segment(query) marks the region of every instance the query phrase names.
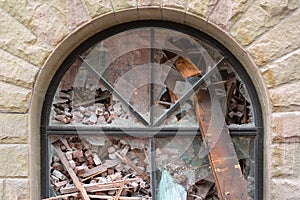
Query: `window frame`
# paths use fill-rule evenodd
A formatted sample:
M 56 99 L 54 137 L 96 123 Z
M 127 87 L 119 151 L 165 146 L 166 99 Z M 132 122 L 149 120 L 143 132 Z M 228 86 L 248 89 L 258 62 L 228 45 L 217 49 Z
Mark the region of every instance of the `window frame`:
M 57 88 L 64 75 L 71 66 L 72 63 L 84 52 L 94 44 L 111 36 L 121 32 L 135 28 L 148 27 L 160 27 L 178 31 L 202 40 L 210 44 L 220 50 L 230 61 L 233 67 L 246 86 L 252 103 L 254 120 L 254 127 L 229 127 L 230 136 L 243 137 L 254 137 L 255 165 L 255 199 L 263 199 L 263 159 L 264 143 L 262 110 L 255 87 L 246 70 L 234 55 L 226 48 L 212 37 L 201 31 L 186 25 L 168 21 L 150 20 L 143 21 L 135 21 L 122 24 L 115 26 L 99 32 L 79 45 L 64 61 L 53 77 L 45 95 L 45 99 L 42 110 L 41 123 L 40 129 L 41 133 L 41 197 L 44 198 L 49 196 L 49 161 L 48 157 L 49 153 L 48 141 L 48 137 L 52 135 L 77 135 L 77 130 L 84 131 L 91 135 L 101 134 L 110 135 L 127 135 L 127 133 L 134 135 L 147 135 L 151 137 L 151 145 L 153 145 L 154 135 L 155 133 L 155 137 L 164 136 L 174 136 L 174 134 L 185 136 L 189 136 L 191 133 L 188 128 L 184 129 L 180 128 L 180 133 L 176 132 L 176 128 L 155 128 L 150 127 L 140 128 L 126 128 L 102 127 L 94 127 L 84 126 L 80 127 L 70 126 L 53 126 L 49 125 L 50 113 L 53 99 Z M 201 138 L 200 129 L 197 134 Z

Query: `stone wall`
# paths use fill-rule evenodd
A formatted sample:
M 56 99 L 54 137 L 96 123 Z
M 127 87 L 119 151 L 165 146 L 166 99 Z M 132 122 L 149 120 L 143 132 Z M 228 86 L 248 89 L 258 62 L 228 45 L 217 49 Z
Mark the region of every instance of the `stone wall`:
M 300 199 L 300 130 L 300 66 L 300 3 L 296 0 L 225 0 L 219 1 L 197 0 L 137 0 L 29 0 L 0 0 L 0 151 L 0 199 L 6 200 L 17 199 L 39 199 L 39 128 L 41 109 L 45 93 L 52 76 L 63 60 L 76 46 L 97 31 L 127 21 L 145 19 L 158 19 L 174 21 L 196 27 L 211 35 L 227 46 L 244 65 L 256 85 L 264 111 L 265 127 L 265 199 Z

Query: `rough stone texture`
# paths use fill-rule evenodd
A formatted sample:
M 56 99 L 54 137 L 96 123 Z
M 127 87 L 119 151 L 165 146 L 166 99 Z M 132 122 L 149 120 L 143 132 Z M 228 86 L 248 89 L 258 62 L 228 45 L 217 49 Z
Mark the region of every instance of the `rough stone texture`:
M 272 102 L 273 108 L 274 111 L 278 112 L 282 112 L 299 111 L 300 107 L 300 86 L 299 88 L 300 81 L 292 83 L 283 85 L 276 88 L 270 90 L 270 98 Z
M 33 65 L 15 56 L 0 49 L 0 81 L 2 81 L 14 84 L 20 86 L 30 88 L 32 87 L 39 69 Z
M 273 144 L 271 148 L 272 162 L 272 166 L 271 173 L 272 177 L 296 177 L 300 178 L 300 170 L 299 166 L 300 162 L 300 143 L 295 142 L 297 143 L 285 143 Z
M 135 0 L 111 0 L 113 11 L 123 10 L 124 9 L 137 8 L 137 1 Z
M 188 4 L 187 11 L 188 11 L 197 15 L 201 17 L 206 18 L 206 13 L 207 13 L 210 2 L 209 0 L 201 0 L 203 1 L 195 0 L 190 0 Z
M 300 49 L 297 50 L 286 55 L 272 63 L 269 64 L 265 66 L 261 69 L 262 73 L 269 88 L 275 87 L 280 85 L 283 84 L 300 80 L 299 59 L 300 61 Z
M 289 14 L 289 13 L 297 8 L 297 1 L 292 0 L 288 1 L 284 1 L 276 0 L 272 1 L 266 0 L 257 1 L 252 3 L 251 6 L 239 20 L 237 24 L 234 25 L 231 29 L 231 34 L 238 40 L 240 44 L 244 46 L 248 45 L 254 41 L 256 37 L 262 34 L 272 27 L 277 24 L 280 19 Z
M 284 200 L 282 199 L 289 200 L 299 200 L 300 198 L 300 186 L 299 188 L 300 183 L 300 179 L 296 178 L 298 179 L 272 179 L 271 184 L 271 188 L 272 194 L 271 199 L 274 200 Z
M 29 157 L 28 149 L 28 145 L 23 144 L 0 144 L 0 153 L 1 151 L 0 163 L 4 163 L 0 165 L 0 177 L 27 177 L 28 175 L 28 160 L 29 162 L 28 155 Z
M 176 8 L 180 8 L 184 10 L 187 8 L 188 0 L 176 0 L 170 1 L 166 0 L 162 0 L 162 7 L 169 7 Z
M 160 7 L 161 5 L 161 1 L 163 0 L 138 0 L 138 7 L 149 6 L 156 7 Z
M 29 30 L 23 25 L 14 18 L 1 9 L 0 10 L 0 21 L 1 27 L 6 27 L 0 29 L 0 48 L 6 50 L 15 55 L 24 59 L 33 64 L 41 67 L 43 63 L 49 54 L 50 54 L 51 48 L 42 42 Z
M 107 13 L 112 11 L 112 7 L 111 2 L 110 0 L 84 0 L 85 5 L 90 15 L 90 16 L 95 17 L 102 14 Z
M 281 23 L 277 25 L 271 30 L 258 39 L 253 42 L 248 49 L 250 54 L 251 54 L 257 65 L 264 65 L 273 60 L 279 58 L 288 53 L 300 47 L 300 36 L 299 38 L 300 32 L 300 11 L 299 9 L 292 14 L 279 22 Z
M 9 112 L 25 112 L 28 110 L 30 97 L 31 93 L 31 90 L 10 84 L 2 82 L 0 82 L 0 111 Z
M 73 30 L 91 19 L 91 17 L 88 12 L 84 3 L 80 0 L 46 0 L 48 1 L 43 1 L 49 6 L 51 11 L 57 13 L 53 16 L 58 16 L 60 21 L 66 26 L 67 26 L 69 30 Z M 97 4 L 99 5 L 93 4 L 93 6 L 101 6 L 101 2 Z
M 0 179 L 0 198 L 1 200 L 4 199 L 4 180 L 2 179 Z
M 29 117 L 25 114 L 10 114 L 0 113 L 0 143 L 15 143 L 15 144 L 19 143 L 20 144 L 28 142 L 28 126 L 27 117 Z
M 29 188 L 29 180 L 27 179 L 9 179 L 4 181 L 4 185 L 5 189 L 4 193 L 2 193 L 3 198 L 1 199 L 10 200 L 28 200 L 30 199 Z
M 27 1 L 21 0 L 23 1 L 6 1 L 2 8 L 8 13 L 13 16 L 22 23 L 41 39 L 52 45 L 56 45 L 60 41 L 62 40 L 64 36 L 68 33 L 68 29 L 64 25 L 59 16 L 57 16 L 53 9 L 46 4 L 39 3 L 35 1 Z
M 272 139 L 273 143 L 294 142 L 299 142 L 300 144 L 300 122 L 299 124 L 300 118 L 300 112 L 288 112 L 284 113 L 274 113 L 272 119 Z

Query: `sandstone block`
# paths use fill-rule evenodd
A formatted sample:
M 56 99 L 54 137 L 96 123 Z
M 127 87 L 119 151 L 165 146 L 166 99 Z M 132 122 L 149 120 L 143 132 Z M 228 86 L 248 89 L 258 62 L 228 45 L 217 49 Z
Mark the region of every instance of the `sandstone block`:
M 278 86 L 279 85 L 287 83 L 294 81 L 300 80 L 299 59 L 300 61 L 300 50 L 296 50 L 296 51 L 290 53 L 286 55 L 272 63 L 267 65 L 262 69 L 261 70 L 266 81 L 267 85 L 269 88 Z
M 138 3 L 138 7 L 149 6 L 156 7 L 160 7 L 161 5 L 161 0 L 139 0 Z
M 295 11 L 295 12 L 284 19 L 277 25 L 254 42 L 249 46 L 248 50 L 257 65 L 261 66 L 266 64 L 272 60 L 279 58 L 296 49 L 300 47 L 300 37 L 298 37 L 300 34 L 300 20 L 299 22 L 300 14 L 300 10 Z
M 31 95 L 31 90 L 10 84 L 2 82 L 0 82 L 0 111 L 9 112 L 25 112 L 28 110 L 30 97 Z
M 126 9 L 133 8 L 137 8 L 137 1 L 135 0 L 111 0 L 112 6 L 114 11 L 116 11 Z
M 202 17 L 205 18 L 208 16 L 206 15 L 209 9 L 209 2 L 211 1 L 207 0 L 202 1 L 196 0 L 190 0 L 187 7 L 187 11 L 191 12 L 192 13 Z
M 96 17 L 96 16 L 104 14 L 110 12 L 112 12 L 112 6 L 110 0 L 84 0 L 84 3 L 90 16 L 92 17 Z
M 186 9 L 188 2 L 187 0 L 176 0 L 170 1 L 166 0 L 162 0 L 162 7 L 167 7 L 176 8 L 183 9 L 183 11 Z
M 40 40 L 28 29 L 14 18 L 1 9 L 0 11 L 0 22 L 1 26 L 0 33 L 0 48 L 1 48 L 37 66 L 41 66 L 44 62 L 50 53 L 52 48 L 44 43 Z
M 11 54 L 0 49 L 0 80 L 6 82 L 21 86 L 30 88 L 32 87 L 35 80 L 35 76 L 36 76 L 38 72 L 38 68 L 35 66 Z
M 273 177 L 285 177 L 289 176 L 294 177 L 299 177 L 300 179 L 300 168 L 299 170 L 300 159 L 299 154 L 300 156 L 300 143 L 282 143 L 278 144 L 273 144 L 271 148 L 271 158 L 272 162 L 271 175 Z
M 51 11 L 53 11 L 54 16 L 58 16 L 56 18 L 62 23 L 70 30 L 74 30 L 75 29 L 84 23 L 90 20 L 91 18 L 86 8 L 84 1 L 78 0 L 47 0 L 43 2 L 45 2 Z M 99 4 L 95 3 L 92 5 L 96 7 L 101 6 L 102 2 L 98 2 L 98 3 Z M 93 1 L 88 1 L 91 2 L 95 2 Z
M 284 112 L 299 111 L 300 105 L 300 86 L 299 88 L 300 81 L 288 84 L 269 90 L 271 101 L 273 105 L 273 110 L 277 112 Z
M 9 179 L 4 181 L 5 183 L 5 189 L 3 195 L 4 196 L 3 199 L 16 200 L 29 200 L 30 198 L 30 193 L 29 180 L 27 179 Z
M 4 144 L 0 145 L 0 163 L 2 163 L 0 166 L 0 176 L 3 177 L 15 177 L 13 176 L 20 177 L 24 177 L 28 176 L 28 149 L 28 145 L 20 144 L 16 144 L 12 145 L 12 144 Z
M 28 139 L 28 134 L 27 136 L 28 128 L 27 115 L 25 114 L 10 114 L 0 113 L 0 143 L 15 143 L 13 144 L 20 143 L 26 143 Z
M 300 118 L 300 112 L 289 112 L 285 113 L 274 113 L 272 117 L 272 139 L 273 143 L 294 142 L 300 142 L 300 131 L 299 133 L 300 127 L 300 122 L 299 124 Z
M 271 199 L 274 200 L 280 200 L 285 199 L 292 200 L 296 200 L 300 199 L 300 186 L 299 188 L 300 183 L 300 179 L 272 179 L 271 182 Z
M 0 179 L 0 194 L 1 194 L 0 197 L 3 197 L 1 195 L 4 194 L 4 179 Z

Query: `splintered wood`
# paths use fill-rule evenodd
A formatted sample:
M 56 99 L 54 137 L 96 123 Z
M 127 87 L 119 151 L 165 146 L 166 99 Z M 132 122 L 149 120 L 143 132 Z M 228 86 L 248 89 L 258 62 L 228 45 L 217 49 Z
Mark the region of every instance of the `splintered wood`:
M 55 196 L 47 199 L 82 199 L 86 200 L 93 199 L 113 199 L 136 200 L 134 199 L 144 200 L 151 199 L 151 190 L 150 186 L 151 182 L 149 174 L 149 163 L 147 157 L 147 151 L 148 147 L 143 139 L 138 139 L 115 137 L 111 138 L 101 137 L 103 141 L 99 141 L 95 144 L 91 141 L 85 138 L 82 139 L 77 136 L 58 139 L 53 141 L 52 146 L 55 151 L 51 161 L 50 172 L 50 180 Z

